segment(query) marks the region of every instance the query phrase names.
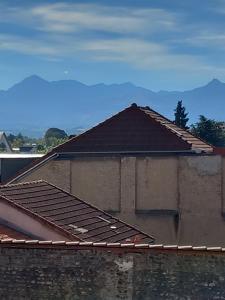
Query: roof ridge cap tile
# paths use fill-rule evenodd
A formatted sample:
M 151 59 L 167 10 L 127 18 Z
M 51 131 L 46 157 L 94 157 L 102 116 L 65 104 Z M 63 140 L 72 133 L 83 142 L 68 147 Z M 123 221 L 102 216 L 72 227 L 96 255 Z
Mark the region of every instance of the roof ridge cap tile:
M 34 240 L 14 239 L 8 238 L 6 239 L 0 239 L 0 245 L 3 244 L 26 245 L 33 245 L 31 246 L 40 245 L 51 245 L 52 247 L 63 246 L 76 246 L 99 247 L 105 247 L 112 248 L 116 247 L 123 248 L 129 248 L 133 249 L 136 248 L 154 250 L 154 249 L 165 250 L 190 251 L 189 250 L 193 251 L 220 252 L 225 252 L 225 247 L 215 246 L 199 246 L 183 245 L 179 245 L 155 244 L 155 245 L 144 243 L 145 244 L 137 243 L 122 243 L 116 242 L 112 243 L 108 242 L 96 242 L 68 241 L 58 240 L 60 241 L 54 240 Z
M 17 183 L 8 184 L 0 185 L 0 189 L 2 188 L 6 188 L 19 186 L 28 185 L 39 183 L 41 183 L 45 182 L 45 183 L 47 182 L 41 179 L 37 180 L 29 181 L 25 182 Z

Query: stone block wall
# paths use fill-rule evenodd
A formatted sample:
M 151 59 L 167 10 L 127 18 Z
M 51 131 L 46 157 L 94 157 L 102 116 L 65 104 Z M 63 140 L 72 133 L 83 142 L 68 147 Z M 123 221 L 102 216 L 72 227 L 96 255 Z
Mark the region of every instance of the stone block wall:
M 103 248 L 89 246 L 83 247 L 70 247 L 44 246 L 40 247 L 30 246 L 4 246 L 0 245 L 0 298 L 5 300 L 10 299 L 30 299 L 53 300 L 62 299 L 101 300 L 133 299 L 137 300 L 152 299 L 205 299 L 225 299 L 225 256 L 224 252 L 181 250 L 131 249 L 111 248 L 107 247 Z

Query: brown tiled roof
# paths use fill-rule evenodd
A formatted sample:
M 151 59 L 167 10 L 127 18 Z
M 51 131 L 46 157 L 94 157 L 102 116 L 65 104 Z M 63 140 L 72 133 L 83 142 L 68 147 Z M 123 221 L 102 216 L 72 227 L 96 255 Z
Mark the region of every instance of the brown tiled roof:
M 209 153 L 213 152 L 213 147 L 198 138 L 194 137 L 191 133 L 180 128 L 163 116 L 148 107 L 142 107 L 132 104 L 131 106 L 122 111 L 87 131 L 79 135 L 56 147 L 50 152 L 21 171 L 8 181 L 11 183 L 32 168 L 37 166 L 55 155 L 62 153 L 93 153 L 97 152 L 100 153 L 109 152 L 107 153 L 117 152 L 121 153 L 126 152 L 186 152 L 192 151 L 205 152 Z
M 138 242 L 143 242 L 151 243 L 154 239 L 150 236 L 125 223 L 95 207 L 58 188 L 55 186 L 44 181 L 37 181 L 28 183 L 8 185 L 0 187 L 0 197 L 11 205 L 15 205 L 26 213 L 30 213 L 41 221 L 49 224 L 62 232 L 67 234 L 73 240 L 97 242 L 125 242 L 129 241 Z
M 22 233 L 14 229 L 7 226 L 8 225 L 2 224 L 0 222 L 0 240 L 5 239 L 11 238 L 12 239 L 19 239 L 19 240 L 23 239 L 27 239 L 31 238 L 29 236 Z
M 213 150 L 212 146 L 195 137 L 187 131 L 182 129 L 166 118 L 148 107 L 141 107 L 134 104 L 124 110 L 80 135 L 75 137 L 53 149 L 51 153 L 80 152 L 127 152 L 138 151 L 149 152 L 180 151 L 197 150 L 205 152 L 212 152 Z

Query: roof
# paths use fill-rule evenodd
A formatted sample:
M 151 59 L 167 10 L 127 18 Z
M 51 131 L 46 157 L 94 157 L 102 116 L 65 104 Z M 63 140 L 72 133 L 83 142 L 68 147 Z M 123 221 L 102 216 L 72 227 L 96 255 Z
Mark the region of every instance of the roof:
M 19 172 L 12 178 L 8 182 L 12 183 L 43 163 L 50 158 L 53 158 L 63 153 L 125 153 L 169 152 L 202 152 L 209 153 L 213 152 L 213 147 L 198 138 L 194 137 L 191 133 L 177 126 L 171 121 L 148 107 L 142 107 L 132 104 L 132 105 L 115 115 L 87 131 L 54 148 L 44 156 L 29 165 Z
M 10 205 L 13 205 L 36 218 L 40 221 L 60 231 L 70 237 L 71 240 L 98 242 L 118 242 L 127 241 L 152 243 L 154 240 L 152 237 L 112 216 L 65 191 L 55 186 L 44 181 L 40 180 L 40 181 L 2 186 L 0 189 L 0 200 L 5 201 Z
M 12 151 L 12 149 L 10 144 L 4 131 L 0 131 L 0 143 L 4 143 L 7 149 L 7 151 L 13 152 Z
M 8 238 L 15 239 L 19 239 L 19 240 L 23 239 L 27 239 L 31 238 L 29 236 L 22 233 L 17 230 L 14 229 L 4 224 L 1 224 L 0 222 L 0 240 L 5 239 L 10 239 Z
M 112 250 L 113 252 L 117 249 L 124 251 L 131 251 L 129 252 L 138 251 L 145 251 L 176 252 L 182 252 L 183 254 L 192 252 L 202 254 L 208 254 L 210 255 L 216 253 L 220 255 L 225 253 L 225 247 L 212 247 L 202 245 L 198 246 L 184 245 L 174 245 L 154 244 L 150 244 L 144 243 L 140 244 L 130 243 L 118 243 L 96 242 L 84 242 L 74 241 L 70 242 L 62 241 L 54 241 L 50 240 L 48 241 L 34 240 L 30 240 L 22 239 L 24 240 L 8 239 L 0 240 L 0 247 L 26 248 L 30 248 L 65 249 L 72 249 L 76 250 L 81 249 L 81 250 L 94 248 L 95 249 L 105 249 L 108 251 Z
M 87 131 L 75 137 L 53 149 L 51 153 L 74 152 L 108 152 L 133 151 L 160 152 L 169 151 L 173 152 L 196 150 L 206 152 L 213 152 L 213 147 L 212 146 L 195 137 L 187 131 L 177 126 L 171 121 L 148 107 L 142 107 L 132 104 L 131 106 L 122 111 L 110 118 Z

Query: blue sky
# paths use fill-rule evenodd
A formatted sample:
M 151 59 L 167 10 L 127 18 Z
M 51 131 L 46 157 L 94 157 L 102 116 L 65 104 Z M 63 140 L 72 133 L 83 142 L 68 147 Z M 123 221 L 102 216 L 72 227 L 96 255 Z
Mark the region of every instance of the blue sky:
M 29 75 L 36 74 L 48 80 L 73 79 L 89 84 L 102 83 L 118 83 L 130 81 L 137 85 L 154 90 L 184 90 L 203 85 L 215 77 L 225 82 L 225 0 L 205 0 L 201 4 L 192 0 L 185 1 L 175 0 L 157 0 L 89 1 L 12 1 L 0 0 L 0 70 L 1 74 L 0 89 L 5 89 Z

